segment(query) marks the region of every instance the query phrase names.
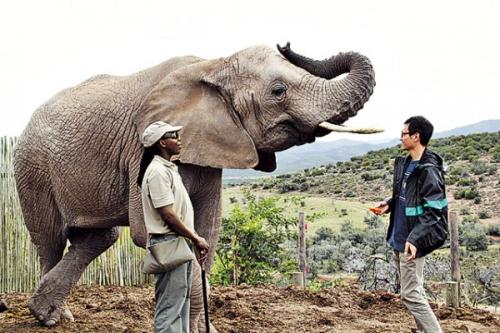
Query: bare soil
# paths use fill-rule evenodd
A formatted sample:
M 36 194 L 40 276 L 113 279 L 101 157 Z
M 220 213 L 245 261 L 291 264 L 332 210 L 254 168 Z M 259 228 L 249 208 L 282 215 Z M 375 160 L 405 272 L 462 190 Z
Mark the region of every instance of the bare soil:
M 397 295 L 385 291 L 369 292 L 362 291 L 354 286 L 339 287 L 313 292 L 294 287 L 279 288 L 274 286 L 241 286 L 237 287 L 212 287 L 210 311 L 211 319 L 220 332 L 362 332 L 366 333 L 385 332 L 408 332 L 416 326 Z M 0 332 L 138 332 L 153 332 L 152 320 L 154 306 L 153 287 L 78 286 L 72 292 L 67 302 L 75 317 L 75 322 L 64 322 L 51 329 L 42 327 L 30 314 L 26 305 L 30 295 L 26 293 L 0 294 L 0 298 L 6 301 L 8 309 L 0 313 Z M 445 332 L 500 332 L 500 316 L 487 311 L 466 307 L 457 310 L 432 304 Z

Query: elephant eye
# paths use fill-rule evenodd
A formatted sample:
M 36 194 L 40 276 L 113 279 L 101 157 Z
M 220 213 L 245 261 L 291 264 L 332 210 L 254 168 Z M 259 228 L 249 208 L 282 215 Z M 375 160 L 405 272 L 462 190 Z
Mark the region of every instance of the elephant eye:
M 282 85 L 277 85 L 273 87 L 271 92 L 273 96 L 278 97 L 284 97 L 285 94 L 287 89 L 286 86 Z

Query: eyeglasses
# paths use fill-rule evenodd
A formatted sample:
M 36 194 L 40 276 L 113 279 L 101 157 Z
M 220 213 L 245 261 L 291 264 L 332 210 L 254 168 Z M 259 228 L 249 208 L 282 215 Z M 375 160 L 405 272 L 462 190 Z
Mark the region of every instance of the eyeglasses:
M 401 137 L 404 137 L 406 135 L 413 135 L 409 132 L 401 132 Z
M 162 137 L 162 139 L 179 139 L 179 133 L 177 132 L 169 132 L 165 133 Z

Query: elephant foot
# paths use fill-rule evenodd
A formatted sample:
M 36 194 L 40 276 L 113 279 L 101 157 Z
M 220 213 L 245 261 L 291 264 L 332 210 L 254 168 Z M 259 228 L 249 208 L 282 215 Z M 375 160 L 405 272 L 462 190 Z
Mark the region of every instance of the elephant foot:
M 205 333 L 207 332 L 205 322 L 202 313 L 202 315 L 198 323 L 197 330 L 192 328 L 191 333 L 195 332 L 196 333 Z M 218 331 L 211 322 L 209 323 L 210 329 L 210 333 L 218 333 Z
M 210 333 L 218 333 L 218 332 L 214 326 L 213 327 L 212 323 L 208 324 L 210 325 Z
M 48 327 L 52 327 L 56 325 L 59 321 L 63 320 L 74 321 L 74 318 L 71 312 L 65 303 L 58 305 L 53 302 L 51 302 L 45 297 L 38 295 L 37 297 L 33 297 L 28 304 L 28 307 L 31 313 L 39 322 Z

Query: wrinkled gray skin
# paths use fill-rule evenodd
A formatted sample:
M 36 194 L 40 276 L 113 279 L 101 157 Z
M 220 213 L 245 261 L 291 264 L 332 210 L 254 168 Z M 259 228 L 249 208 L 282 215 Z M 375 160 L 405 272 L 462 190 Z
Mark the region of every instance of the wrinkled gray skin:
M 368 99 L 375 85 L 373 68 L 367 58 L 355 53 L 340 54 L 312 66 L 307 64 L 312 61 L 294 53 L 287 46 L 279 50 L 290 62 L 266 46 L 251 47 L 226 58 L 207 60 L 191 56 L 173 58 L 156 66 L 128 76 L 101 75 L 93 77 L 77 86 L 61 91 L 36 111 L 18 142 L 15 157 L 15 175 L 25 222 L 40 255 L 43 279 L 28 304 L 32 314 L 45 325 L 52 326 L 63 318 L 73 318 L 64 301 L 89 263 L 112 245 L 118 238 L 120 226 L 130 226 L 133 240 L 138 246 L 145 247 L 146 237 L 140 197 L 136 182 L 143 149 L 138 136 L 148 124 L 158 120 L 184 126 L 182 136 L 184 148 L 179 157 L 181 174 L 191 197 L 195 211 L 195 229 L 212 245 L 205 268 L 210 271 L 219 234 L 221 207 L 221 182 L 222 168 L 253 168 L 270 172 L 276 168 L 274 152 L 313 141 L 329 131 L 317 127 L 323 120 L 339 125 L 356 113 Z M 200 317 L 202 308 L 200 269 L 197 264 L 194 273 L 191 318 L 192 331 L 204 330 Z M 340 80 L 327 80 L 345 72 L 350 74 Z M 67 240 L 71 243 L 68 252 L 62 256 Z M 314 75 L 295 65 L 291 61 L 310 70 Z

